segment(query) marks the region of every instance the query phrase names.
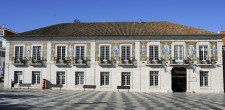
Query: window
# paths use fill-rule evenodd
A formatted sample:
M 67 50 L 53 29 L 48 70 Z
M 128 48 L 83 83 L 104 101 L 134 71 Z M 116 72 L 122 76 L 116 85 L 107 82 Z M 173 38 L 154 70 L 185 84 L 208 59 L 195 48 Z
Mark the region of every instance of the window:
M 57 84 L 65 84 L 65 72 L 57 72 Z
M 5 51 L 2 51 L 2 57 L 5 57 Z
M 14 83 L 22 83 L 22 71 L 15 71 L 14 74 Z
M 129 86 L 130 84 L 130 72 L 122 72 L 122 86 Z
M 66 46 L 57 46 L 57 59 L 65 60 L 66 52 Z
M 100 59 L 103 60 L 109 60 L 110 58 L 110 56 L 109 47 L 110 49 L 109 45 L 104 45 L 100 46 Z
M 150 60 L 158 60 L 158 50 L 159 52 L 158 47 L 157 45 L 152 45 L 150 46 L 149 47 L 149 56 Z
M 208 54 L 208 46 L 199 46 L 199 60 L 202 61 L 206 61 Z
M 32 74 L 32 84 L 40 84 L 40 71 L 33 71 Z
M 122 47 L 121 45 L 121 60 L 124 60 L 122 61 L 126 60 L 130 60 L 131 58 L 131 46 L 127 45 L 123 45 Z
M 3 51 L 0 51 L 0 57 L 3 57 Z
M 34 60 L 41 60 L 41 46 L 33 46 L 33 50 L 32 53 L 33 51 L 32 58 Z
M 174 48 L 174 57 L 176 58 L 174 58 L 176 62 L 182 62 L 183 60 L 183 54 L 184 56 L 183 51 L 183 45 L 175 45 Z
M 100 75 L 101 80 L 100 84 L 101 86 L 105 85 L 109 85 L 109 72 L 101 72 Z
M 208 86 L 208 71 L 200 71 L 200 84 L 201 88 L 203 86 Z
M 150 71 L 150 86 L 158 86 L 158 71 Z
M 2 47 L 2 41 L 0 41 L 0 47 Z
M 22 59 L 23 57 L 23 46 L 15 46 L 15 59 Z
M 0 30 L 0 36 L 3 36 L 3 30 Z
M 84 83 L 84 72 L 75 72 L 75 85 L 83 85 Z
M 76 53 L 74 54 L 77 56 L 75 56 L 77 60 L 84 60 L 85 58 L 85 49 L 84 51 L 85 47 L 86 46 L 76 46 L 75 49 L 76 49 Z

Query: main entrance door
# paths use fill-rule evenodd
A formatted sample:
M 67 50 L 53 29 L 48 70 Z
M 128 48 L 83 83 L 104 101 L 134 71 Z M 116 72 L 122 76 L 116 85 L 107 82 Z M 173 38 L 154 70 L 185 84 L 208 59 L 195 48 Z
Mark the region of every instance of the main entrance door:
M 186 92 L 186 68 L 180 67 L 174 67 L 171 72 L 172 72 L 172 91 L 175 92 Z

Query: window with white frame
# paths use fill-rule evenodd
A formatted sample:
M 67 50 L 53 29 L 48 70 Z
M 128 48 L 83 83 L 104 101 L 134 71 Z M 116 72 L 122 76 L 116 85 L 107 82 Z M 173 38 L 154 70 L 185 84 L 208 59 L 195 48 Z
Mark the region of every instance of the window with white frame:
M 200 84 L 201 88 L 203 86 L 208 86 L 208 71 L 200 71 Z
M 4 32 L 3 34 L 3 30 L 0 30 L 0 36 L 3 36 Z
M 15 59 L 22 59 L 23 57 L 23 50 L 24 52 L 23 48 L 25 47 L 21 46 L 15 46 Z
M 110 58 L 110 46 L 108 45 L 101 45 L 100 48 L 100 59 L 103 60 L 109 60 Z
M 75 85 L 83 85 L 84 83 L 84 72 L 75 72 Z
M 32 84 L 40 84 L 40 71 L 32 71 Z
M 158 60 L 159 52 L 158 54 L 159 50 L 158 45 L 150 45 L 149 48 L 149 56 L 150 60 L 154 60 L 152 61 Z
M 62 71 L 58 72 L 57 71 L 57 76 L 56 83 L 59 84 L 65 84 L 65 72 L 60 72 Z
M 131 76 L 130 72 L 122 72 L 122 86 L 129 86 L 130 84 L 130 74 Z
M 100 84 L 101 86 L 105 85 L 109 85 L 109 72 L 101 72 L 100 75 L 101 80 L 100 78 Z
M 203 46 L 199 46 L 199 60 L 202 61 L 206 61 L 208 54 L 208 46 L 206 45 L 201 45 Z
M 15 71 L 14 74 L 14 83 L 22 83 L 22 71 Z
M 122 61 L 126 60 L 130 60 L 131 58 L 131 46 L 129 45 L 122 45 L 121 48 L 121 60 L 124 60 Z
M 32 53 L 33 51 L 32 55 L 32 59 L 35 60 L 41 60 L 41 46 L 33 46 L 33 48 Z
M 158 86 L 158 71 L 150 71 L 150 86 Z
M 180 62 L 184 61 L 183 60 L 184 55 L 183 57 L 184 54 L 184 52 L 183 48 L 184 50 L 183 45 L 174 45 L 174 57 L 175 61 Z
M 66 52 L 66 46 L 57 46 L 57 59 L 60 60 L 58 59 L 65 60 Z
M 75 53 L 76 51 L 75 56 L 76 54 L 75 58 L 76 57 L 75 59 L 80 60 L 84 60 L 85 58 L 85 46 L 79 45 L 78 45 L 74 48 L 76 49 Z

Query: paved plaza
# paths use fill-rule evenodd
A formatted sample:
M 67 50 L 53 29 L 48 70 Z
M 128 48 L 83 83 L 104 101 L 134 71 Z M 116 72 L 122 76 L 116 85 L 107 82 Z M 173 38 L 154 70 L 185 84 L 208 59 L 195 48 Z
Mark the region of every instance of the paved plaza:
M 128 109 L 130 110 L 135 109 L 139 110 L 146 109 L 154 109 L 158 110 L 163 109 L 169 110 L 170 109 L 175 109 L 179 110 L 184 109 L 221 109 L 225 109 L 225 94 L 209 94 L 187 93 L 163 93 L 129 92 L 117 92 L 95 91 L 77 91 L 61 90 L 63 91 L 57 90 L 50 90 L 18 89 L 0 89 L 0 110 L 19 109 L 23 110 L 26 109 L 55 109 L 53 110 L 59 109 L 59 110 L 63 109 L 65 110 L 74 109 L 78 110 L 83 109 L 94 109 L 98 110 L 105 109 Z

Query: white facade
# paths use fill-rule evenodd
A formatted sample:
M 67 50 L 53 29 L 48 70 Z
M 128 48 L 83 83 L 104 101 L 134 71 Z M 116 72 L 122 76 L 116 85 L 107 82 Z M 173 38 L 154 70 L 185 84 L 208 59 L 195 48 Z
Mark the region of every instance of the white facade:
M 46 79 L 53 84 L 57 84 L 57 72 L 64 75 L 62 76 L 58 75 L 58 83 L 63 85 L 63 89 L 79 90 L 83 90 L 83 85 L 96 85 L 96 90 L 105 91 L 117 91 L 117 86 L 125 85 L 131 87 L 130 91 L 159 92 L 174 92 L 172 85 L 173 76 L 172 69 L 175 68 L 181 68 L 186 70 L 184 79 L 185 83 L 182 83 L 184 87 L 184 92 L 211 92 L 216 93 L 223 92 L 223 76 L 222 53 L 222 43 L 221 38 L 210 36 L 133 36 L 135 37 L 127 36 L 123 36 L 119 37 L 113 36 L 96 37 L 45 37 L 41 38 L 31 37 L 18 37 L 12 38 L 6 42 L 6 57 L 5 78 L 4 87 L 9 88 L 11 87 L 11 81 L 22 80 L 22 83 L 32 83 L 32 88 L 41 88 L 42 79 Z M 41 60 L 46 59 L 46 66 L 33 66 L 31 58 L 34 52 L 33 46 L 41 46 Z M 17 65 L 12 57 L 15 57 L 16 46 L 23 46 L 23 57 L 28 59 L 28 64 Z M 199 46 L 207 46 L 205 58 L 207 63 L 204 63 L 204 57 L 200 62 Z M 56 63 L 55 59 L 59 59 L 57 58 L 62 57 L 67 60 L 71 59 L 71 64 Z M 76 63 L 73 59 L 79 57 L 86 58 L 86 63 Z M 149 57 L 154 57 L 158 55 L 157 59 L 161 59 L 155 63 L 149 63 Z M 100 64 L 101 54 L 102 58 L 109 59 L 110 63 L 104 63 Z M 182 56 L 182 62 L 177 62 L 176 58 L 172 60 L 176 55 L 175 54 Z M 150 48 L 158 50 L 158 54 L 150 55 Z M 106 54 L 108 47 L 102 47 L 102 53 L 99 51 L 101 50 L 100 46 L 105 46 L 109 46 L 109 56 Z M 180 45 L 178 54 L 175 51 L 175 45 Z M 186 58 L 192 58 L 192 65 L 188 62 L 184 63 L 183 61 L 190 61 Z M 21 76 L 16 77 L 16 71 L 22 72 Z M 56 46 L 65 46 L 65 52 L 63 52 L 63 48 Z M 77 51 L 83 51 L 85 53 L 77 53 Z M 159 63 L 164 59 L 165 63 Z M 128 47 L 121 47 L 128 44 Z M 35 76 L 36 73 L 40 74 L 39 76 Z M 128 56 L 129 61 L 125 61 Z M 38 83 L 37 79 L 40 79 L 40 83 Z M 84 46 L 84 50 L 83 47 L 75 47 L 78 46 Z M 157 47 L 149 47 L 153 45 Z M 207 75 L 203 74 L 205 71 Z M 120 54 L 124 53 L 124 56 Z M 117 62 L 112 64 L 111 62 Z M 32 72 L 34 73 L 32 77 Z

